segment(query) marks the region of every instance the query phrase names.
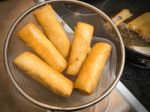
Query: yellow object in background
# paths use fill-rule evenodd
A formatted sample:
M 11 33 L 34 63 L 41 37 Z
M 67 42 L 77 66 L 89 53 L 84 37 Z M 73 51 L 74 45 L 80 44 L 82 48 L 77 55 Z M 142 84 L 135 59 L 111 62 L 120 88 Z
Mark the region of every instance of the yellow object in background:
M 48 88 L 56 94 L 60 96 L 67 97 L 71 94 L 73 89 L 73 85 L 72 81 L 71 81 L 64 76 L 60 73 L 55 70 L 43 61 L 35 55 L 30 52 L 25 52 L 15 58 L 14 63 L 14 64 L 28 75 L 28 76 L 32 77 L 32 78 Z
M 90 49 L 90 43 L 93 35 L 94 27 L 91 25 L 86 23 L 80 22 L 78 22 L 75 28 L 75 33 L 74 38 L 72 43 L 71 48 L 69 59 L 67 70 L 67 73 L 70 75 L 77 75 L 79 72 L 81 68 L 83 63 L 85 60 Z
M 47 63 L 52 67 L 58 71 L 61 72 L 66 68 L 67 64 L 66 60 L 64 58 L 55 47 L 46 37 L 34 23 L 30 22 L 21 29 L 18 34 L 20 39 L 21 39 L 30 47 Z
M 88 94 L 92 93 L 95 89 L 96 88 L 101 76 L 107 60 L 110 54 L 111 50 L 111 45 L 107 44 L 109 43 L 104 43 L 102 42 L 100 43 L 96 43 L 92 49 L 84 63 L 82 68 L 75 82 L 74 87 L 75 88 L 79 90 Z
M 123 10 L 113 17 L 112 20 L 113 20 L 115 25 L 118 26 L 124 21 L 130 18 L 132 15 L 128 9 L 123 9 Z
M 55 12 L 52 7 L 51 5 L 46 5 L 42 7 L 34 12 L 34 15 L 39 24 L 41 25 L 44 30 L 45 33 L 49 39 L 55 46 L 60 53 L 66 58 L 68 57 L 70 48 L 70 42 L 65 32 L 57 18 Z
M 145 13 L 140 16 L 136 18 L 130 22 L 128 24 L 129 29 L 130 29 L 138 33 L 143 36 L 143 37 L 145 40 L 149 40 L 150 42 L 150 12 L 147 12 Z

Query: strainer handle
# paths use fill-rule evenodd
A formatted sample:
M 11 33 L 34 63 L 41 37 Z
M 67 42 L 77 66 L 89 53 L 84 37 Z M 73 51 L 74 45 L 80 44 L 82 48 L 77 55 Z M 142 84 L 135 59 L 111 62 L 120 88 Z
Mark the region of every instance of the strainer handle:
M 47 0 L 34 0 L 35 3 L 38 4 L 46 1 Z

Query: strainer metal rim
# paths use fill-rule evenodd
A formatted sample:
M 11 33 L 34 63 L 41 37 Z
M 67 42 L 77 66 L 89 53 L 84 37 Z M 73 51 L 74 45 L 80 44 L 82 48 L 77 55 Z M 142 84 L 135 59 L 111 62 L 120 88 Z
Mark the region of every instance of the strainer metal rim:
M 24 97 L 33 103 L 41 107 L 54 110 L 77 110 L 85 108 L 93 105 L 97 103 L 106 97 L 114 88 L 117 84 L 120 79 L 120 78 L 122 74 L 125 62 L 125 51 L 123 41 L 119 32 L 117 28 L 108 16 L 103 12 L 97 8 L 91 5 L 80 1 L 70 0 L 50 0 L 52 1 L 48 1 L 37 4 L 33 6 L 20 15 L 17 19 L 13 24 L 8 33 L 4 46 L 4 61 L 6 69 L 10 78 L 17 89 Z M 121 60 L 121 65 L 119 71 L 119 73 L 115 76 L 117 76 L 116 78 L 109 87 L 100 97 L 93 101 L 87 103 L 83 105 L 74 107 L 68 107 L 62 108 L 64 107 L 58 107 L 46 104 L 44 104 L 40 102 L 35 99 L 34 99 L 23 91 L 19 85 L 17 83 L 13 77 L 12 73 L 9 66 L 7 57 L 8 57 L 7 51 L 8 47 L 9 41 L 15 28 L 22 19 L 28 14 L 34 10 L 46 4 L 52 3 L 53 2 L 72 2 L 70 3 L 80 4 L 87 7 L 92 9 L 99 13 L 104 18 L 111 24 L 115 31 L 118 37 L 120 43 L 121 49 L 121 55 L 122 53 Z

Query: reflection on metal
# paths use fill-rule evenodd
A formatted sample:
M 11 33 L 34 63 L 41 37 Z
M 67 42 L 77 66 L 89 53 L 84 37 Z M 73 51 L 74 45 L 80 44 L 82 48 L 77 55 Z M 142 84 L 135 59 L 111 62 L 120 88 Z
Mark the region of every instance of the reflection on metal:
M 150 56 L 150 47 L 146 47 L 136 46 L 129 46 L 130 48 L 140 53 Z
M 44 0 L 35 0 L 33 1 L 37 4 L 44 2 L 46 1 Z

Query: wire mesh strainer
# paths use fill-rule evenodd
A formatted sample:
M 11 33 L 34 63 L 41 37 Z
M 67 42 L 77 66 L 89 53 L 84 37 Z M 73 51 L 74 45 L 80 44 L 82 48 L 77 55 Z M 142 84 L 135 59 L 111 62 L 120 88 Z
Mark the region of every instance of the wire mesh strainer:
M 100 101 L 108 95 L 113 89 L 119 80 L 124 66 L 124 59 L 125 57 L 124 52 L 124 48 L 122 40 L 120 35 L 117 29 L 111 21 L 103 12 L 96 8 L 88 4 L 79 1 L 67 0 L 50 0 L 52 1 L 48 1 L 40 3 L 32 7 L 23 13 L 14 23 L 9 32 L 5 43 L 4 54 L 5 63 L 7 71 L 13 83 L 22 95 L 32 102 L 40 106 L 48 109 L 61 110 L 75 110 L 87 107 L 92 105 Z M 88 96 L 81 94 L 78 92 L 74 91 L 70 97 L 68 98 L 62 98 L 58 96 L 55 95 L 35 81 L 31 79 L 25 75 L 14 66 L 13 62 L 14 58 L 20 54 L 24 51 L 30 50 L 31 51 L 26 45 L 17 38 L 17 34 L 18 30 L 24 26 L 27 23 L 32 20 L 36 23 L 32 15 L 33 12 L 40 7 L 45 5 L 46 4 L 51 4 L 58 15 L 59 15 L 60 21 L 63 21 L 64 25 L 64 29 L 65 29 L 68 35 L 72 33 L 73 33 L 69 28 L 68 26 L 73 29 L 73 28 L 78 21 L 83 21 L 93 25 L 95 28 L 94 36 L 95 36 L 92 41 L 91 46 L 95 43 L 97 42 L 104 41 L 110 43 L 113 47 L 111 55 L 106 65 L 100 82 L 97 88 L 93 94 Z M 107 25 L 110 29 L 111 28 L 113 32 L 115 37 L 110 36 L 106 31 L 108 28 L 107 29 L 103 26 Z M 69 36 L 71 41 L 73 36 Z M 118 38 L 116 39 L 113 38 Z

